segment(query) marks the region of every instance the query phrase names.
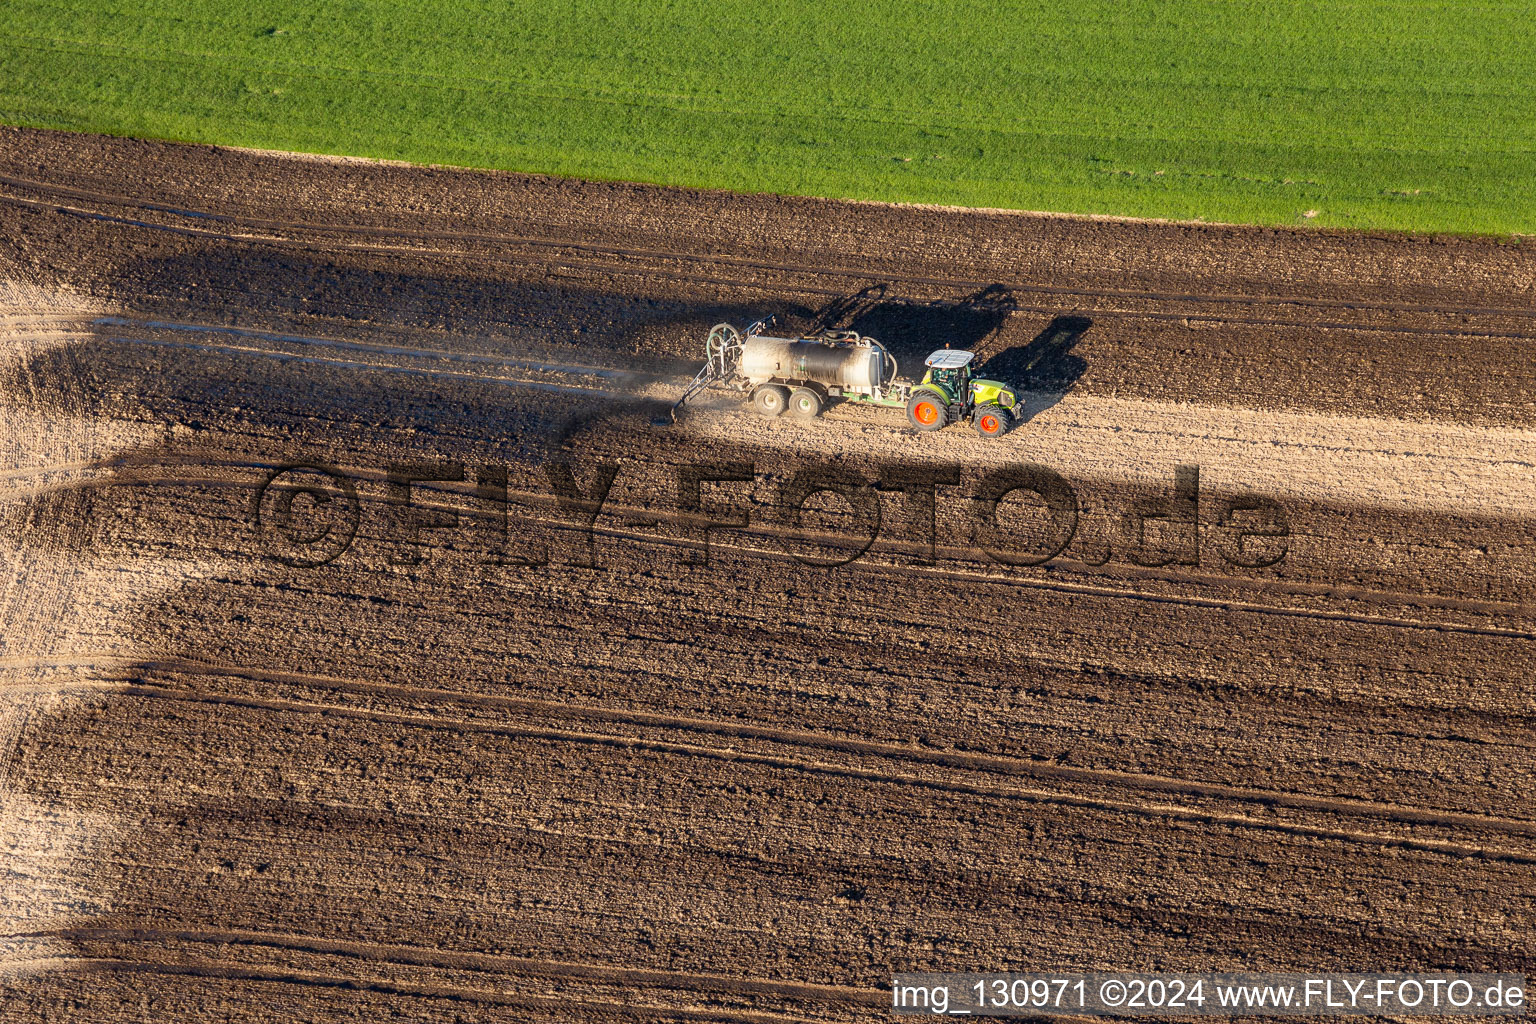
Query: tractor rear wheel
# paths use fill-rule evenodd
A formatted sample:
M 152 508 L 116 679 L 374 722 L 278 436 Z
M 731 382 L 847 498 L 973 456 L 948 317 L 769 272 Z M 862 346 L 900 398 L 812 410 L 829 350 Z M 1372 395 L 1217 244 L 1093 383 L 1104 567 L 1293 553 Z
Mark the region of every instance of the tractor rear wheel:
M 978 434 L 990 438 L 997 438 L 1006 433 L 1011 426 L 1011 414 L 996 403 L 986 403 L 977 407 L 973 415 L 973 425 Z
M 948 407 L 938 395 L 924 392 L 910 398 L 907 405 L 907 413 L 909 421 L 917 430 L 926 432 L 940 430 L 948 423 Z
M 806 418 L 813 418 L 820 415 L 823 409 L 823 402 L 820 394 L 810 388 L 798 387 L 791 392 L 789 399 L 789 409 L 798 416 Z
M 778 416 L 784 412 L 788 402 L 788 392 L 786 388 L 776 385 L 766 385 L 757 389 L 753 396 L 752 400 L 759 412 L 770 417 Z

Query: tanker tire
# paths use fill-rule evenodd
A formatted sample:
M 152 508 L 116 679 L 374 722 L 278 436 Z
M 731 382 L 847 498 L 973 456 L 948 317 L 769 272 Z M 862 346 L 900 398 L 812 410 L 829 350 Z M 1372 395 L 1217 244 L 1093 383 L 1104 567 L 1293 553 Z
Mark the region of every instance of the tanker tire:
M 802 387 L 793 389 L 789 398 L 789 408 L 795 415 L 805 418 L 813 418 L 819 416 L 823 409 L 823 402 L 821 396 L 814 390 Z
M 758 411 L 769 417 L 775 417 L 783 413 L 788 403 L 788 390 L 778 385 L 766 385 L 758 389 L 754 394 L 752 400 Z
M 996 403 L 986 403 L 977 407 L 973 416 L 973 425 L 978 434 L 987 438 L 997 438 L 1008 432 L 1012 424 L 1012 418 L 1008 411 Z
M 948 424 L 948 408 L 942 399 L 932 393 L 921 393 L 910 398 L 907 405 L 907 415 L 910 423 L 915 429 L 925 432 L 938 431 Z

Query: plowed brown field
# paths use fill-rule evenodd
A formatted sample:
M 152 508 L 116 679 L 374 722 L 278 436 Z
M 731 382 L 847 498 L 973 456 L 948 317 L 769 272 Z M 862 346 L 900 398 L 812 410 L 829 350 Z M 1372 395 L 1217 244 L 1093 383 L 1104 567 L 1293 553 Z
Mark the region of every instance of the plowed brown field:
M 5 1021 L 844 1020 L 883 1016 L 893 970 L 1505 970 L 1536 968 L 1536 359 L 1536 252 L 1530 244 L 1108 221 L 738 196 L 276 155 L 0 129 L 0 934 Z M 961 427 L 918 436 L 900 414 L 834 406 L 820 422 L 761 419 L 731 393 L 708 392 L 665 429 L 648 421 L 696 369 L 709 325 L 777 312 L 789 328 L 851 327 L 886 341 L 908 370 L 946 342 L 1027 391 L 1027 420 L 998 442 Z M 1076 530 L 1049 562 L 1068 522 L 1018 491 L 986 526 L 975 494 L 1020 464 L 1048 467 L 1072 488 Z M 797 530 L 783 500 L 813 474 L 871 484 L 895 468 L 939 475 L 931 541 L 920 499 L 863 485 L 811 497 Z M 750 478 L 703 484 L 690 512 L 687 472 Z M 443 479 L 391 487 L 390 470 Z

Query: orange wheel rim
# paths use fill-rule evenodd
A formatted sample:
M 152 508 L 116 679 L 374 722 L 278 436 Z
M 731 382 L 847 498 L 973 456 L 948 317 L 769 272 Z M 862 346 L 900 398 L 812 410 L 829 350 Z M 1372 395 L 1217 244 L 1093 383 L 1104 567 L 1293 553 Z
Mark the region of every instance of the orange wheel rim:
M 926 402 L 922 402 L 917 405 L 916 410 L 916 417 L 922 424 L 930 424 L 936 421 L 937 417 L 937 408 L 930 403 Z
M 998 421 L 995 416 L 988 415 L 983 417 L 982 422 L 982 427 L 985 432 L 991 433 L 996 431 L 998 427 Z

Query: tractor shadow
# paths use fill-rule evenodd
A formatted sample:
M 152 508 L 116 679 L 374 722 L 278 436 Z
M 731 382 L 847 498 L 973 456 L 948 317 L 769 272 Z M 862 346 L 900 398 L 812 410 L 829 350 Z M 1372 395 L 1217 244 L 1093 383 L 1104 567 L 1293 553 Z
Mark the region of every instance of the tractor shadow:
M 1087 361 L 1072 351 L 1093 324 L 1090 318 L 1077 314 L 1056 317 L 1027 344 L 1008 348 L 992 355 L 978 366 L 978 375 L 1008 382 L 1030 393 L 1022 419 L 1026 422 L 1061 401 L 1075 386 L 1086 370 Z
M 876 284 L 849 295 L 836 298 L 818 310 L 794 310 L 792 318 L 808 321 L 810 330 L 851 329 L 880 340 L 895 357 L 906 376 L 921 377 L 923 360 L 938 347 L 969 349 L 977 353 L 976 371 L 979 376 L 1001 380 L 1031 394 L 1023 418 L 1026 422 L 1057 403 L 1074 388 L 1087 369 L 1087 361 L 1073 350 L 1094 324 L 1089 317 L 1077 315 L 1057 315 L 1026 344 L 1009 346 L 1007 324 L 1019 307 L 1008 287 L 995 283 L 958 299 L 923 302 L 891 295 L 887 284 Z

